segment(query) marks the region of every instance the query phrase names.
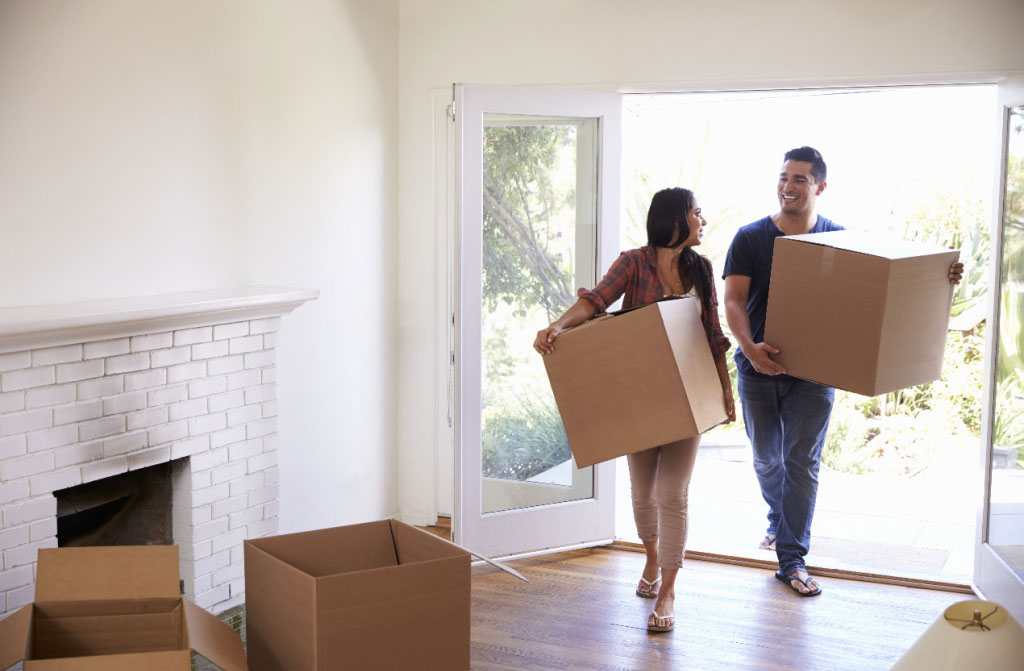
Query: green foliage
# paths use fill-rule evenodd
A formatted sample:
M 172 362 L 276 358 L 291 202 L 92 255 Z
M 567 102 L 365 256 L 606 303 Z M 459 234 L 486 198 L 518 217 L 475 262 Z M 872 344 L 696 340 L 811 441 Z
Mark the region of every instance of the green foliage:
M 484 476 L 512 480 L 526 480 L 572 458 L 563 426 L 554 404 L 541 401 L 531 394 L 517 394 L 512 402 L 485 414 L 482 435 L 482 471 Z

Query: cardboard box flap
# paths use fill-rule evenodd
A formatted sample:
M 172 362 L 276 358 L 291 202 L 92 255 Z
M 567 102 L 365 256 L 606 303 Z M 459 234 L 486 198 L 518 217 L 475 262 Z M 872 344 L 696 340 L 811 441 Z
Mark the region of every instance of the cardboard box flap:
M 391 531 L 387 519 L 337 528 L 331 528 L 253 539 L 248 542 L 255 547 L 315 578 L 342 573 L 346 573 L 398 565 Z
M 866 254 L 892 260 L 937 253 L 950 250 L 930 244 L 873 236 L 858 231 L 842 230 L 827 232 L 786 236 L 776 241 L 792 241 L 823 245 L 843 250 Z
M 35 597 L 37 602 L 56 601 L 154 598 L 176 598 L 180 596 L 178 561 L 178 548 L 174 546 L 97 546 L 39 550 Z
M 29 605 L 20 609 L 0 622 L 0 669 L 5 669 L 25 658 L 31 626 L 33 606 Z
M 190 667 L 190 653 L 186 651 L 163 651 L 161 652 L 103 655 L 83 657 L 37 660 L 26 662 L 26 671 L 140 671 L 181 671 Z
M 240 636 L 227 624 L 203 609 L 188 601 L 184 601 L 189 644 L 192 649 L 225 671 L 247 671 L 247 665 L 245 653 Z

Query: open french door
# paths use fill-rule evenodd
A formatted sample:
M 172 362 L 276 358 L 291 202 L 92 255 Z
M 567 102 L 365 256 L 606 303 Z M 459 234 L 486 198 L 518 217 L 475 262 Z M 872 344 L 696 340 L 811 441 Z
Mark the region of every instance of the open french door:
M 999 125 L 1001 129 L 998 188 L 991 239 L 990 304 L 988 318 L 982 438 L 985 477 L 984 498 L 979 514 L 974 573 L 975 585 L 986 598 L 1001 603 L 1020 621 L 1024 622 L 1024 77 L 1017 77 L 999 83 Z
M 456 478 L 452 526 L 454 540 L 484 554 L 497 557 L 609 542 L 614 536 L 614 463 L 577 469 L 571 457 L 540 355 L 531 349 L 535 334 L 573 304 L 577 287 L 591 287 L 619 252 L 618 234 L 621 97 L 617 94 L 533 88 L 455 85 L 453 105 L 455 129 L 456 288 L 454 329 Z

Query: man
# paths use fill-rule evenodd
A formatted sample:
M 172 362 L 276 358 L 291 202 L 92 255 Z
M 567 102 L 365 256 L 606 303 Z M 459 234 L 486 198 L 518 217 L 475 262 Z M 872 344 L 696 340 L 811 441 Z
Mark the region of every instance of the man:
M 739 346 L 735 355 L 738 374 L 738 388 L 747 435 L 753 447 L 754 465 L 763 496 L 769 507 L 767 534 L 760 547 L 775 550 L 780 564 L 775 576 L 802 597 L 820 595 L 822 587 L 807 573 L 804 558 L 809 550 L 811 524 L 815 506 L 820 459 L 834 399 L 834 389 L 786 375 L 784 368 L 770 358 L 780 351 L 763 341 L 774 240 L 780 236 L 843 230 L 838 225 L 816 213 L 816 200 L 826 189 L 827 168 L 819 151 L 806 146 L 786 152 L 777 186 L 778 212 L 739 229 L 731 244 L 723 270 L 727 322 Z M 950 282 L 958 283 L 963 265 L 958 263 L 950 268 Z

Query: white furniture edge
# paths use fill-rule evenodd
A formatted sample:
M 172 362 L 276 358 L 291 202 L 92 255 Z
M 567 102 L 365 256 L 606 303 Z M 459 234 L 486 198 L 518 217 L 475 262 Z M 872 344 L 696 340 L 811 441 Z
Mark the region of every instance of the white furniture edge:
M 242 287 L 77 302 L 73 303 L 0 308 L 0 354 L 11 352 L 204 326 L 278 316 L 289 313 L 304 303 L 319 298 L 319 290 L 253 285 Z

